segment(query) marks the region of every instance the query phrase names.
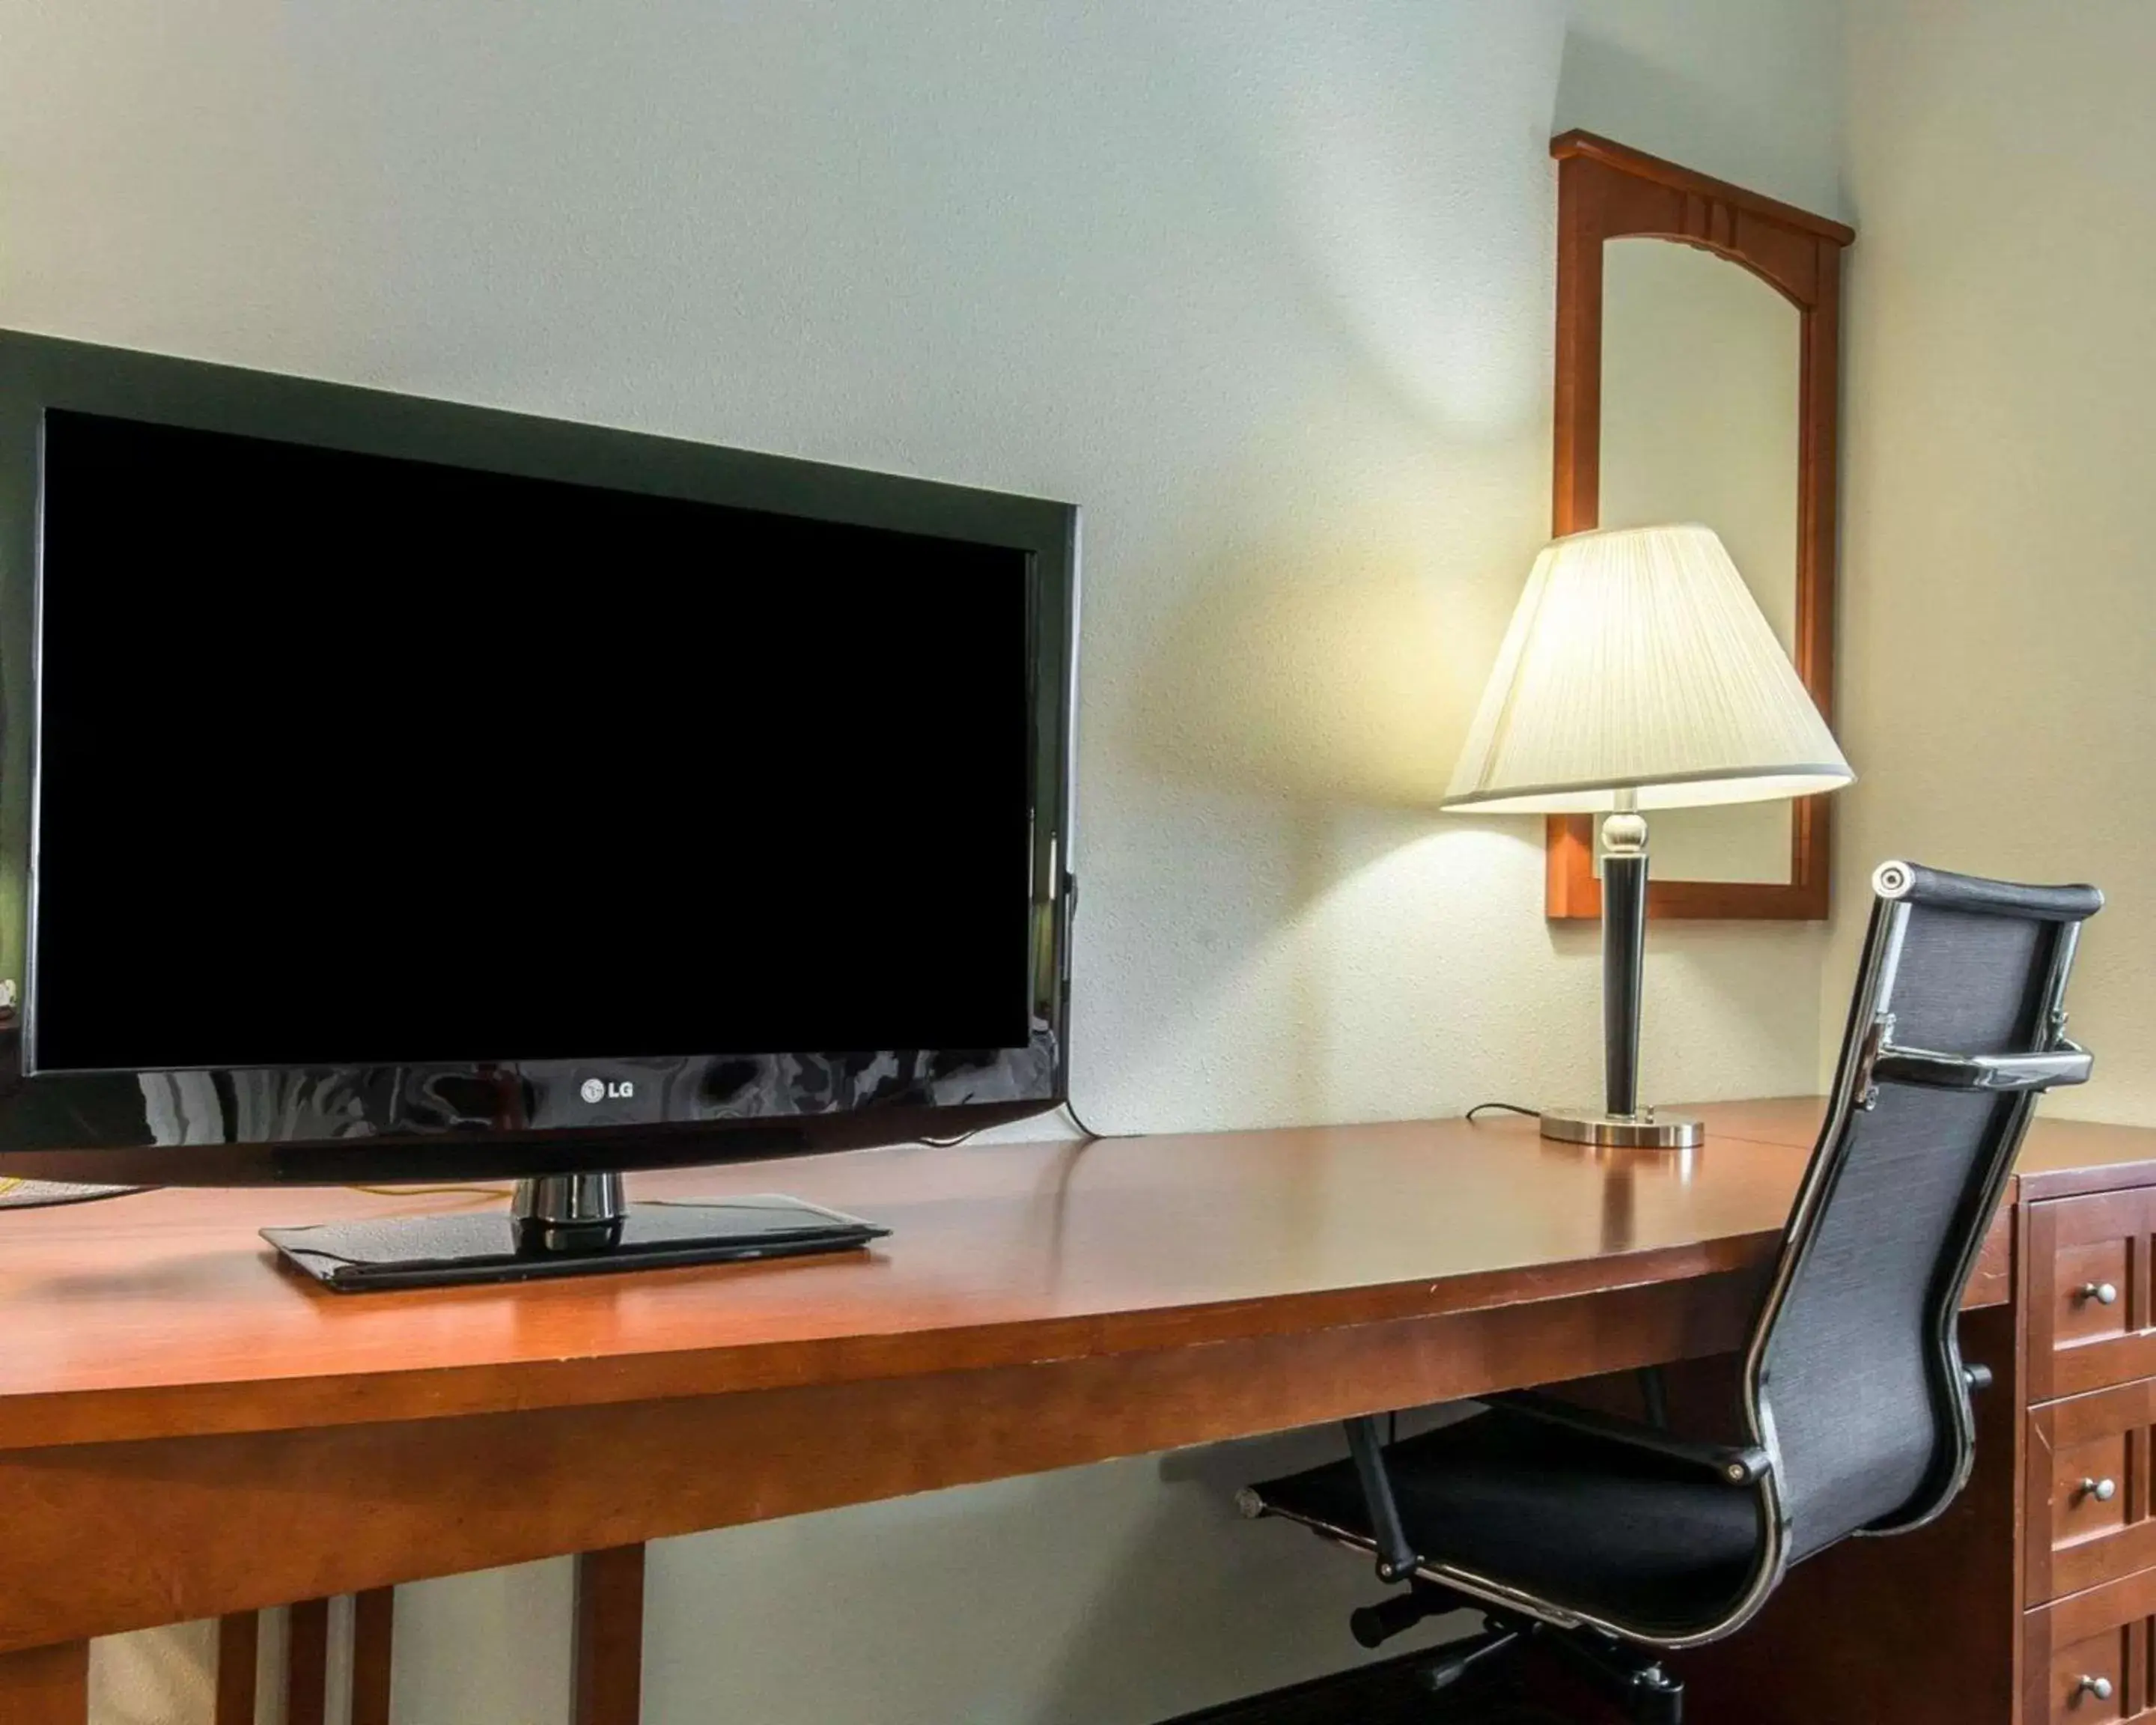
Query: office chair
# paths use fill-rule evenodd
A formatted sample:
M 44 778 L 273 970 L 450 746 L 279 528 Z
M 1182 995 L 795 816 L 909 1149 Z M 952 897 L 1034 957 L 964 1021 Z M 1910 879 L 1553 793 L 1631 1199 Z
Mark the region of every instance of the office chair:
M 1962 1364 L 1955 1327 L 1959 1303 L 2041 1091 L 2087 1080 L 2092 1056 L 2066 1038 L 2063 999 L 2081 924 L 2103 904 L 2094 887 L 2017 886 L 1889 861 L 1872 877 L 1876 898 L 1829 1109 L 1743 1356 L 1740 1396 L 1746 1444 L 1711 1444 L 1530 1392 L 1493 1397 L 1465 1420 L 1384 1445 L 1373 1417 L 1348 1421 L 1348 1458 L 1245 1489 L 1245 1514 L 1284 1517 L 1375 1558 L 1380 1580 L 1408 1589 L 1351 1618 L 1356 1639 L 1372 1647 L 1431 1614 L 1479 1607 L 1482 1633 L 1434 1653 L 1421 1677 L 1440 1690 L 1509 1649 L 1547 1648 L 1644 1725 L 1681 1725 L 1683 1688 L 1661 1656 L 1729 1635 L 1758 1613 L 1789 1566 L 1850 1536 L 1901 1533 L 1938 1517 L 1967 1481 L 1974 1461 L 1970 1394 L 1990 1382 L 1987 1368 Z

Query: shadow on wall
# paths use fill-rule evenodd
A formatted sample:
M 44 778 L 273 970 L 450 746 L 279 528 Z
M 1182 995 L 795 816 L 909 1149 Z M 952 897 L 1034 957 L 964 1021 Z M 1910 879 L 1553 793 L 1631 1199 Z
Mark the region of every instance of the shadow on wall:
M 1171 1453 L 1158 1459 L 1158 1512 L 1127 1527 L 1125 1540 L 1065 1644 L 1033 1717 L 1043 1721 L 1137 1721 L 1239 1698 L 1317 1671 L 1345 1669 L 1374 1656 L 1353 1642 L 1346 1624 L 1348 1611 L 1384 1595 L 1368 1567 L 1296 1527 L 1244 1522 L 1233 1506 L 1240 1485 L 1333 1459 L 1343 1448 L 1338 1427 L 1325 1426 Z M 1443 1619 L 1386 1645 L 1386 1657 L 1446 1639 L 1464 1625 Z M 1162 1692 L 1163 1671 L 1181 1666 L 1208 1683 L 1171 1701 Z M 1293 1666 L 1282 1665 L 1281 1649 L 1300 1642 Z M 1142 1661 L 1128 1656 L 1137 1645 L 1155 1650 Z
M 163 1725 L 173 1719 L 206 1719 L 210 1716 L 215 1678 L 217 1625 L 205 1620 L 156 1632 L 98 1638 L 91 1645 L 90 1715 L 101 1725 Z
M 1139 671 L 1130 712 L 1132 752 L 1163 780 L 1321 805 L 1435 809 L 1442 798 L 1517 589 L 1512 562 L 1502 552 L 1445 559 L 1466 568 L 1433 570 L 1431 559 L 1405 551 L 1363 553 L 1276 549 L 1224 552 L 1192 574 L 1183 601 L 1158 631 Z
M 1345 573 L 1311 569 L 1295 559 L 1257 559 L 1220 564 L 1197 577 L 1184 605 L 1156 642 L 1142 675 L 1133 716 L 1140 759 L 1163 778 L 1283 796 L 1297 802 L 1433 806 L 1441 795 L 1451 766 L 1445 746 L 1464 734 L 1467 718 L 1457 692 L 1433 670 L 1443 632 L 1440 603 L 1411 569 L 1395 566 Z
M 1342 1666 L 1358 1658 L 1345 1615 L 1377 1591 L 1368 1568 L 1329 1559 L 1306 1540 L 1242 1522 L 1227 1491 L 1206 1481 L 1163 1481 L 1157 1459 L 1137 1458 L 889 1501 L 653 1544 L 645 1644 L 645 1720 L 701 1722 L 722 1697 L 726 1718 L 773 1725 L 862 1720 L 879 1725 L 1139 1725 Z
M 1366 480 L 1356 499 L 1194 557 L 1168 580 L 1148 584 L 1165 599 L 1150 628 L 1127 630 L 1122 699 L 1099 702 L 1111 734 L 1090 737 L 1168 792 L 1201 847 L 1219 843 L 1229 855 L 1216 865 L 1194 854 L 1197 919 L 1178 930 L 1186 952 L 1194 952 L 1204 916 L 1242 918 L 1239 932 L 1219 942 L 1177 1016 L 1224 1024 L 1262 1009 L 1272 1032 L 1263 1067 L 1220 1081 L 1252 1104 L 1250 1120 L 1322 1120 L 1416 1106 L 1394 1096 L 1349 1095 L 1334 1056 L 1342 997 L 1391 987 L 1360 953 L 1364 919 L 1320 910 L 1389 849 L 1440 833 L 1464 840 L 1466 824 L 1437 811 L 1538 536 L 1508 481 L 1491 481 L 1480 451 L 1436 444 L 1426 475 Z M 1262 833 L 1268 866 L 1256 877 L 1235 874 L 1235 835 Z M 1140 1071 L 1186 1057 L 1179 1048 L 1132 1049 Z
M 1553 132 L 1583 128 L 1805 207 L 1821 206 L 1824 192 L 1806 172 L 1807 138 L 1789 136 L 1792 129 L 1815 134 L 1826 128 L 1813 116 L 1763 114 L 1752 99 L 1762 93 L 1738 83 L 1715 83 L 1660 62 L 1641 47 L 1619 41 L 1575 19 L 1565 33 Z M 1794 118 L 1804 122 L 1794 128 L 1776 122 Z
M 1375 411 L 1427 425 L 1437 440 L 1501 437 L 1535 416 L 1548 388 L 1539 320 L 1521 318 L 1520 286 L 1547 270 L 1551 239 L 1533 212 L 1548 198 L 1546 167 L 1520 146 L 1519 116 L 1548 113 L 1558 74 L 1566 0 L 1513 0 L 1512 4 L 1338 5 L 1291 0 L 1257 8 L 1214 0 L 1134 10 L 1163 61 L 1180 62 L 1192 100 L 1177 112 L 1176 148 L 1195 138 L 1271 277 L 1298 291 L 1298 321 L 1328 326 Z M 1233 76 L 1224 76 L 1224 44 L 1232 42 Z

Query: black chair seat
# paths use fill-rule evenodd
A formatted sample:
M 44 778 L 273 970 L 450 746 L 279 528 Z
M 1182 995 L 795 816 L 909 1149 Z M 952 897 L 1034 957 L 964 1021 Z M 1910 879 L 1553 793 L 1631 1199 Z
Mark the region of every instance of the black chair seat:
M 1562 1608 L 1631 1628 L 1679 1636 L 1715 1622 L 1732 1609 L 1750 1579 L 1764 1543 L 1756 1492 L 1717 1482 L 1698 1469 L 1494 1406 L 1463 1421 L 1387 1446 L 1386 1466 L 1409 1543 L 1424 1561 L 1455 1566 Z M 1361 1539 L 1372 1538 L 1371 1520 L 1353 1462 L 1345 1459 L 1254 1487 L 1269 1512 Z

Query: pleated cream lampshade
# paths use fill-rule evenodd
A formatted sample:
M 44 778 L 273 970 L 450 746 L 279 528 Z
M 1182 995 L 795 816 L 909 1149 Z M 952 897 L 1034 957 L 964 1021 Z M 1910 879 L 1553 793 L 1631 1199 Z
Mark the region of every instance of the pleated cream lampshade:
M 1691 524 L 1583 532 L 1554 541 L 1537 557 L 1494 667 L 1442 806 L 1487 811 L 1604 812 L 1620 806 L 1620 791 L 1631 791 L 1640 810 L 1795 797 L 1842 787 L 1855 776 L 1717 536 L 1704 525 Z

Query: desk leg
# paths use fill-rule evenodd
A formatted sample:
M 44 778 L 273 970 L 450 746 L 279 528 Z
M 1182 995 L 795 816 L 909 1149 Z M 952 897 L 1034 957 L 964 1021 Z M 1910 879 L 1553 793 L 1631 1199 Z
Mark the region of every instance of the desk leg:
M 354 1596 L 353 1637 L 350 1725 L 390 1725 L 391 1680 L 393 1671 L 394 1588 L 386 1587 L 362 1592 Z
M 577 1561 L 572 1725 L 639 1725 L 644 1571 L 644 1547 L 635 1544 L 580 1554 Z
M 329 1600 L 319 1598 L 295 1603 L 287 1609 L 285 1725 L 325 1725 L 326 1706 Z
M 229 1614 L 219 1620 L 213 1718 L 214 1725 L 254 1725 L 256 1715 L 257 1669 L 260 1615 L 253 1610 Z
M 384 1587 L 354 1594 L 350 1671 L 350 1725 L 389 1725 L 393 1648 L 394 1588 Z M 285 1717 L 288 1725 L 325 1725 L 329 1673 L 329 1600 L 316 1598 L 289 1607 Z M 222 1620 L 216 1725 L 253 1725 L 255 1615 L 238 1613 Z M 234 1699 L 227 1701 L 228 1667 Z M 239 1686 L 243 1666 L 246 1674 L 244 1692 Z
M 0 1717 L 9 1725 L 88 1725 L 89 1643 L 85 1640 L 0 1655 Z

